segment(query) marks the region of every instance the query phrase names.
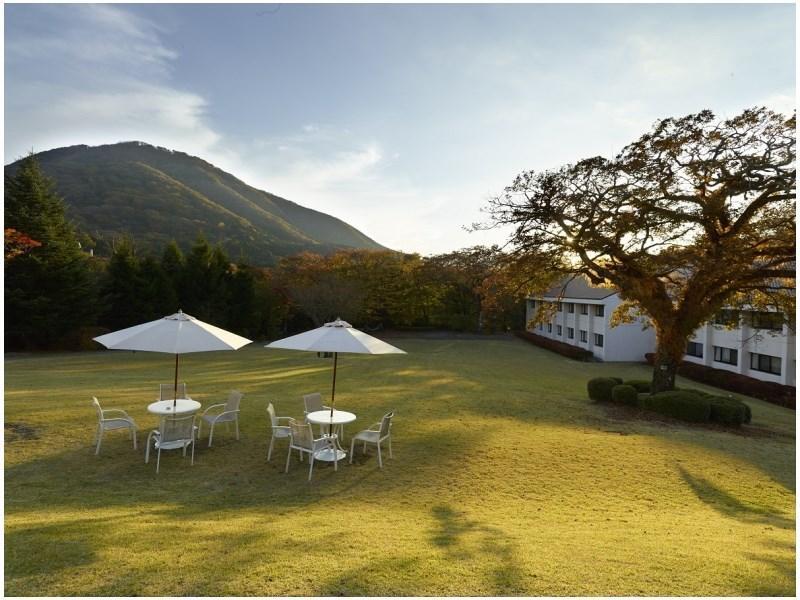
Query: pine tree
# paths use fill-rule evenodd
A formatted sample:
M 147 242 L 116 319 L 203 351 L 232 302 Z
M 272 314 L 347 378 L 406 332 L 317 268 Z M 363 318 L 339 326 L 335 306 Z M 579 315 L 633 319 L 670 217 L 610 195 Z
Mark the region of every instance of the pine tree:
M 4 192 L 5 212 L 5 226 L 22 232 L 41 243 L 41 245 L 7 263 L 5 271 L 5 341 L 8 348 L 29 348 L 54 347 L 80 328 L 94 323 L 97 310 L 97 297 L 95 281 L 86 254 L 81 251 L 74 229 L 65 216 L 63 202 L 54 189 L 54 182 L 43 173 L 32 153 L 22 161 L 14 175 L 6 179 Z

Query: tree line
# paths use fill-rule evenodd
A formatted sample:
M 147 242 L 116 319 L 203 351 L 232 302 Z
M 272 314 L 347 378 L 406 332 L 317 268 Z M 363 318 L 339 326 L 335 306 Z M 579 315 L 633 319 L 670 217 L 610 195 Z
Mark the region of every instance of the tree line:
M 5 344 L 7 349 L 90 348 L 95 335 L 152 320 L 181 310 L 200 319 L 254 339 L 268 339 L 320 325 L 339 317 L 365 329 L 394 328 L 425 328 L 494 332 L 524 327 L 524 298 L 509 291 L 501 301 L 490 283 L 503 268 L 504 254 L 497 248 L 476 247 L 428 257 L 391 251 L 343 250 L 327 255 L 306 252 L 282 259 L 275 267 L 258 267 L 232 261 L 223 248 L 200 237 L 184 252 L 174 240 L 158 256 L 140 252 L 132 238 L 123 236 L 114 241 L 110 256 L 90 256 L 79 244 L 84 237 L 66 220 L 63 203 L 54 190 L 54 184 L 41 170 L 34 157 L 29 156 L 6 182 L 5 290 L 6 310 Z

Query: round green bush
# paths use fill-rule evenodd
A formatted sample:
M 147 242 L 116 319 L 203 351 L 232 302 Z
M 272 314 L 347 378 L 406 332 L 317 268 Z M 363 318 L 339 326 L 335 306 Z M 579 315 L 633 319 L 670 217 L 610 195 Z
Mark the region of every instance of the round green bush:
M 708 422 L 711 414 L 711 404 L 708 399 L 690 391 L 668 391 L 640 397 L 640 404 L 642 408 L 678 419 L 690 422 Z
M 740 426 L 744 423 L 749 423 L 751 416 L 749 406 L 739 400 L 730 397 L 716 396 L 710 396 L 711 410 L 710 420 L 713 422 L 728 425 Z
M 638 402 L 638 393 L 635 387 L 628 385 L 617 385 L 612 388 L 611 396 L 612 394 L 612 401 L 615 403 L 623 404 L 631 406 L 636 406 Z
M 619 384 L 617 379 L 602 377 L 590 379 L 587 383 L 587 391 L 590 398 L 591 399 L 597 402 L 612 402 L 612 388 Z
M 638 393 L 650 393 L 651 389 L 651 381 L 647 380 L 628 380 L 623 383 L 626 385 L 634 387 Z

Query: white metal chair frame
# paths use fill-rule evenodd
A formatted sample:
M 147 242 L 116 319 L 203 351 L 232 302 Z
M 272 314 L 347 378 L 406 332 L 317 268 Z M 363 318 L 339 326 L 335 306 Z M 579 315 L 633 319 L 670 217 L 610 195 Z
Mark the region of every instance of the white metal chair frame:
M 138 428 L 134 420 L 129 416 L 127 412 L 121 409 L 102 409 L 97 398 L 92 396 L 93 404 L 97 413 L 98 418 L 98 422 L 95 433 L 95 438 L 96 448 L 95 455 L 99 455 L 102 440 L 103 432 L 127 428 L 133 440 L 133 449 L 137 449 L 137 435 Z M 121 417 L 109 417 L 105 416 L 113 413 L 124 415 Z
M 175 387 L 173 382 L 169 384 L 159 384 L 159 400 L 173 400 L 175 397 Z M 184 382 L 177 383 L 177 398 L 184 399 L 191 399 L 187 392 L 186 383 Z
M 296 421 L 291 417 L 277 417 L 272 403 L 269 403 L 267 407 L 267 411 L 271 426 L 271 433 L 272 433 L 267 455 L 267 461 L 271 461 L 271 455 L 273 450 L 275 439 L 289 439 L 291 436 L 291 428 L 290 424 Z M 281 421 L 289 423 L 289 425 L 280 425 Z
M 308 481 L 311 481 L 314 463 L 314 455 L 317 451 L 331 447 L 331 441 L 336 439 L 329 437 L 313 438 L 313 431 L 310 423 L 300 424 L 293 420 L 289 425 L 290 429 L 290 440 L 289 449 L 287 455 L 285 471 L 288 473 L 292 449 L 300 451 L 300 461 L 304 453 L 310 455 L 310 460 Z M 334 469 L 338 471 L 338 458 L 334 462 Z
M 192 448 L 191 457 L 191 465 L 193 465 L 195 444 L 195 433 L 198 428 L 194 425 L 195 415 L 185 416 L 162 416 L 158 430 L 152 430 L 148 436 L 145 457 L 145 464 L 149 463 L 149 456 L 152 439 L 154 447 L 158 449 L 156 473 L 159 473 L 161 450 L 181 449 L 184 459 L 189 444 Z
M 312 393 L 303 396 L 305 412 L 303 413 L 306 418 L 309 413 L 325 410 L 330 411 L 330 407 L 323 405 L 322 398 L 320 393 Z M 343 431 L 343 424 L 339 424 L 333 426 L 333 432 L 338 436 L 340 440 L 344 440 Z M 329 433 L 330 425 L 319 424 L 320 434 L 324 435 Z
M 239 423 L 239 403 L 243 397 L 242 393 L 236 390 L 232 390 L 229 395 L 227 402 L 209 406 L 200 416 L 200 420 L 198 426 L 198 439 L 201 439 L 201 430 L 203 421 L 210 425 L 210 429 L 208 447 L 211 447 L 213 439 L 214 428 L 217 423 L 235 423 L 236 439 L 240 440 Z M 206 415 L 211 409 L 218 409 L 221 407 L 225 409 L 217 415 Z
M 354 449 L 356 441 L 363 441 L 363 452 L 366 452 L 367 443 L 375 444 L 377 448 L 379 466 L 382 470 L 382 464 L 381 443 L 388 439 L 389 457 L 393 458 L 391 438 L 391 428 L 394 411 L 385 414 L 381 421 L 375 423 L 367 429 L 360 432 L 352 438 L 349 463 L 352 465 Z

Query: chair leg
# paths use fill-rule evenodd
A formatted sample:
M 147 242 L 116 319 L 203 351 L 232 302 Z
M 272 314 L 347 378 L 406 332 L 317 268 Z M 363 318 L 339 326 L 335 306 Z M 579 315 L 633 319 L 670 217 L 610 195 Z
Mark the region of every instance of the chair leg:
M 208 447 L 211 447 L 213 438 L 214 429 L 215 423 L 212 423 L 211 426 L 210 430 L 209 437 Z
M 238 418 L 238 414 L 237 417 L 235 421 L 236 437 L 237 440 L 240 440 L 239 423 Z
M 376 445 L 377 447 L 378 458 L 379 466 L 382 470 L 382 460 L 380 442 L 379 440 Z
M 275 439 L 273 435 L 272 437 L 268 448 L 267 461 L 269 462 L 271 458 L 271 454 L 273 450 L 274 442 Z
M 349 464 L 352 464 L 353 460 L 354 447 L 356 439 L 354 437 L 351 441 L 351 446 L 350 453 Z
M 310 454 L 310 464 L 308 480 L 310 483 L 311 479 L 313 470 L 314 460 L 314 454 L 312 451 Z
M 148 437 L 146 446 L 145 459 L 145 464 L 149 463 L 150 442 L 150 437 Z
M 285 468 L 285 472 L 288 473 L 291 455 L 292 449 L 291 445 L 290 444 L 289 450 L 287 454 L 286 464 Z
M 159 446 L 157 457 L 157 467 L 156 472 L 157 474 L 159 473 L 160 463 L 160 459 L 161 449 Z
M 99 455 L 102 440 L 103 430 L 100 426 L 99 431 L 97 438 L 97 442 L 95 455 Z
M 392 458 L 393 458 L 392 447 L 392 443 L 391 436 L 389 436 L 388 439 L 389 453 L 389 457 Z
M 192 450 L 191 457 L 191 461 L 190 465 L 193 466 L 194 457 L 195 445 L 194 441 L 191 442 Z

